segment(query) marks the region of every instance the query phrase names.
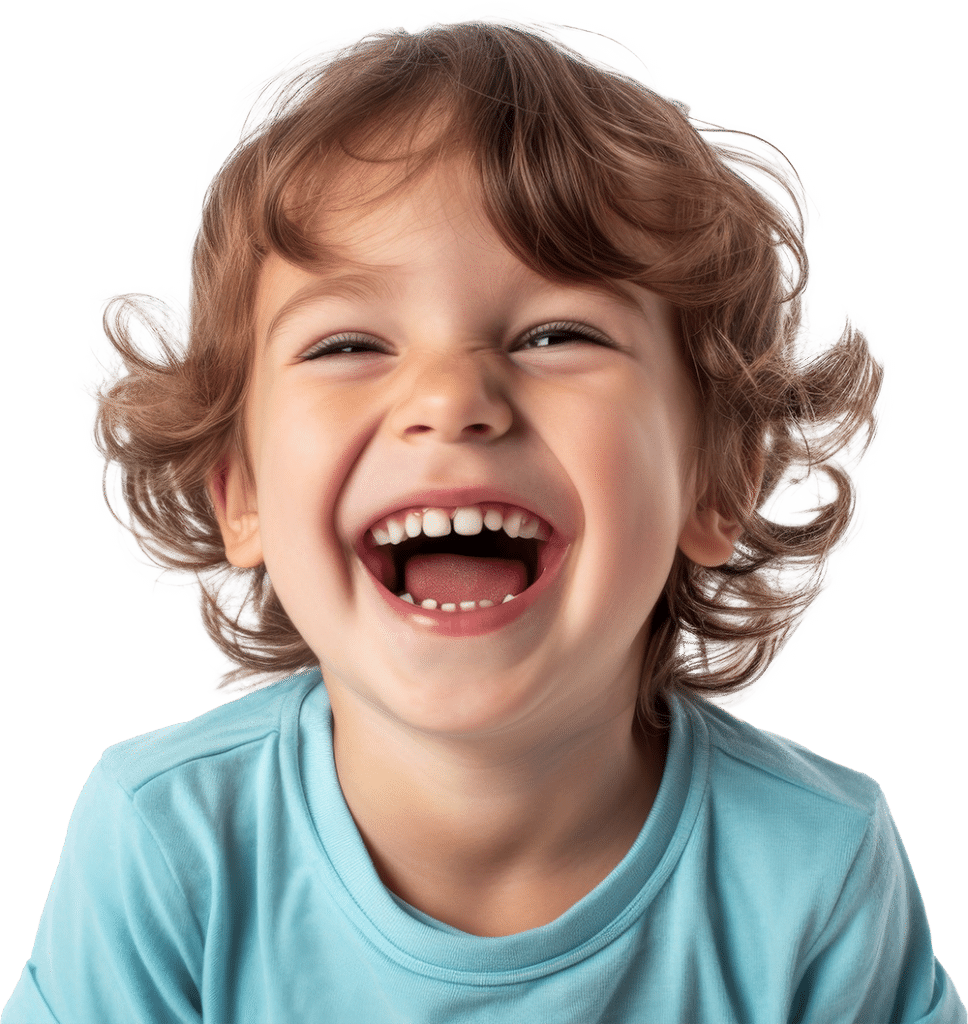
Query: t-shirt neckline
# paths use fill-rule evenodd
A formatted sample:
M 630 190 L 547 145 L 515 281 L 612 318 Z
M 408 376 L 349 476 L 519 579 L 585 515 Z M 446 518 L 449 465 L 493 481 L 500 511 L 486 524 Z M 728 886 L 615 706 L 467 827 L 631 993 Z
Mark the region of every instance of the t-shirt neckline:
M 505 984 L 536 978 L 565 968 L 596 953 L 636 922 L 673 871 L 691 832 L 706 792 L 710 744 L 703 720 L 687 699 L 668 698 L 671 723 L 666 765 L 656 799 L 641 832 L 625 857 L 596 888 L 554 921 L 536 929 L 503 937 L 474 936 L 435 920 L 409 906 L 386 889 L 373 866 L 340 789 L 333 756 L 331 708 L 319 669 L 307 674 L 287 703 L 282 719 L 283 785 L 291 787 L 300 827 L 307 829 L 308 848 L 319 850 L 319 873 L 337 911 L 347 916 L 368 941 L 411 971 L 451 981 L 475 984 Z

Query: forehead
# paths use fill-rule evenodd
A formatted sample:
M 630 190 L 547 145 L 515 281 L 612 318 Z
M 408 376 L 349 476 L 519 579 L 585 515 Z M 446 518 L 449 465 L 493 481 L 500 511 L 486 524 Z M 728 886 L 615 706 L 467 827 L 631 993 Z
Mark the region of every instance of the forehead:
M 649 307 L 665 306 L 663 320 L 675 320 L 671 307 L 655 294 L 630 284 L 609 280 L 576 282 L 549 279 L 527 266 L 511 253 L 486 215 L 480 182 L 468 159 L 458 157 L 438 161 L 414 175 L 392 163 L 376 167 L 355 162 L 336 179 L 304 223 L 320 255 L 316 264 L 299 266 L 274 253 L 267 258 L 260 275 L 257 302 L 257 322 L 264 338 L 301 307 L 323 298 L 390 301 L 393 290 L 423 281 L 429 289 L 442 291 L 455 280 L 465 285 L 471 275 L 481 296 L 495 295 L 529 297 L 584 293 L 611 298 L 631 311 L 641 313 L 643 296 L 649 296 Z

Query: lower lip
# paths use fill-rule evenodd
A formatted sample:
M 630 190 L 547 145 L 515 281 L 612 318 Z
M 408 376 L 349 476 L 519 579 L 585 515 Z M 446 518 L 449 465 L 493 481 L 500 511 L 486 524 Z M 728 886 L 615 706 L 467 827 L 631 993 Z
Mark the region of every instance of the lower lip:
M 438 609 L 427 609 L 403 600 L 392 593 L 368 572 L 382 598 L 397 616 L 406 620 L 414 627 L 426 629 L 438 635 L 453 637 L 479 636 L 499 630 L 521 616 L 553 586 L 558 576 L 567 547 L 552 537 L 546 544 L 541 553 L 538 577 L 534 584 L 509 601 L 489 608 L 479 608 L 468 611 L 443 612 Z

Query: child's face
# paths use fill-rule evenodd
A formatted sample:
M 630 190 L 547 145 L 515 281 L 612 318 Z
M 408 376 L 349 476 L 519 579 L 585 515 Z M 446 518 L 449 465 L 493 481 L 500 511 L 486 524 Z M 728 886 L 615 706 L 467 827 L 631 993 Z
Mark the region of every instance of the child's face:
M 431 733 L 473 735 L 613 716 L 635 702 L 648 620 L 679 547 L 698 561 L 715 562 L 723 545 L 707 513 L 696 512 L 692 449 L 697 401 L 678 353 L 674 311 L 667 302 L 642 288 L 624 287 L 626 298 L 595 288 L 549 282 L 526 268 L 502 246 L 455 167 L 443 166 L 405 195 L 328 218 L 323 239 L 339 246 L 346 263 L 319 275 L 271 257 L 265 268 L 257 301 L 257 348 L 246 420 L 255 487 L 247 486 L 236 462 L 227 473 L 227 552 L 236 565 L 265 563 L 272 583 L 295 626 L 319 658 L 332 694 L 381 711 L 391 719 Z M 551 537 L 540 546 L 539 579 L 512 602 L 468 611 L 427 610 L 393 595 L 391 555 L 374 553 L 369 529 L 426 507 L 522 510 L 539 517 Z M 314 346 L 336 335 L 341 347 L 313 358 Z

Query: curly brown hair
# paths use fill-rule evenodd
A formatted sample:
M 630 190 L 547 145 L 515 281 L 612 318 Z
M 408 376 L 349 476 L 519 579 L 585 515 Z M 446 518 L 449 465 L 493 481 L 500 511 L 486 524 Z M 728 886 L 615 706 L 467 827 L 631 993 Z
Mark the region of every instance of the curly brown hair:
M 492 24 L 470 23 L 374 35 L 299 74 L 281 93 L 269 116 L 233 152 L 210 186 L 195 247 L 188 345 L 182 351 L 159 308 L 145 296 L 121 296 L 108 305 L 104 327 L 127 372 L 101 391 L 95 438 L 108 463 L 118 463 L 131 527 L 143 549 L 160 564 L 198 574 L 206 630 L 238 667 L 222 684 L 254 674 L 287 674 L 318 662 L 279 602 L 263 566 L 244 570 L 229 566 L 209 490 L 230 450 L 246 458 L 243 415 L 253 349 L 253 308 L 261 267 L 271 252 L 299 266 L 318 267 L 324 259 L 312 226 L 335 173 L 352 160 L 405 164 L 403 183 L 446 153 L 465 152 L 479 177 L 485 214 L 513 255 L 547 278 L 582 283 L 633 282 L 668 298 L 678 311 L 685 358 L 700 397 L 700 464 L 718 511 L 740 523 L 743 532 L 730 561 L 716 568 L 698 566 L 679 553 L 652 619 L 639 711 L 656 723 L 664 692 L 729 693 L 760 676 L 819 589 L 826 556 L 848 527 L 854 501 L 850 479 L 832 459 L 857 436 L 869 443 L 881 373 L 862 336 L 848 325 L 837 343 L 810 362 L 799 353 L 800 299 L 808 273 L 797 194 L 778 170 L 748 154 L 711 144 L 694 128 L 681 106 L 531 30 Z M 763 514 L 766 502 L 791 472 L 826 474 L 834 492 L 804 525 L 781 525 Z M 159 359 L 141 352 L 129 332 L 132 315 L 149 325 L 162 351 Z M 750 180 L 751 169 L 780 185 L 792 202 L 793 217 Z M 432 141 L 420 147 L 416 141 L 430 120 Z M 233 582 L 242 579 L 245 595 L 233 602 Z

